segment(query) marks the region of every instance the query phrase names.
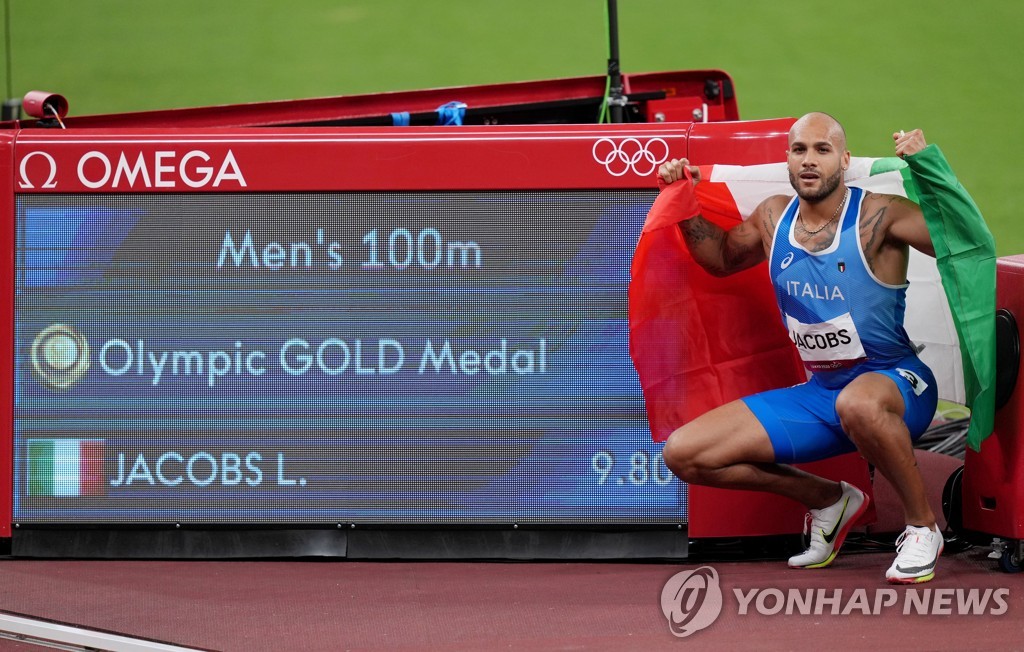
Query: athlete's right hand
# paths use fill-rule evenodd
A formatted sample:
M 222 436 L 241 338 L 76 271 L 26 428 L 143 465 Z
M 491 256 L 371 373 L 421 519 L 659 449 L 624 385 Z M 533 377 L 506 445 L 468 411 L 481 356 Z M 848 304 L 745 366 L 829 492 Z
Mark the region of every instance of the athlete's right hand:
M 662 164 L 659 168 L 658 174 L 666 184 L 670 184 L 676 181 L 684 178 L 684 169 L 689 169 L 694 185 L 696 185 L 701 179 L 699 167 L 690 165 L 688 159 L 684 158 L 682 159 L 672 159 Z

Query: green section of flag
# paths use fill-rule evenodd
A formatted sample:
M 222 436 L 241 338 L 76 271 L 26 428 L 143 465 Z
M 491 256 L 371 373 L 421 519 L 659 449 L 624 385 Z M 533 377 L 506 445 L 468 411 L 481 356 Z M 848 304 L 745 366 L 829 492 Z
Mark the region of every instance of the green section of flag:
M 916 203 L 920 204 L 920 197 L 916 185 L 913 181 L 911 172 L 907 163 L 902 159 L 898 157 L 886 157 L 875 159 L 872 163 L 870 171 L 870 176 L 878 175 L 890 172 L 896 172 L 900 174 L 903 180 L 903 184 L 907 198 Z
M 996 257 L 994 240 L 976 204 L 957 179 L 938 146 L 932 143 L 919 153 L 905 157 L 911 177 L 919 193 L 918 202 L 924 215 L 935 250 L 937 263 L 960 342 L 967 402 L 973 413 L 966 438 L 968 445 L 976 452 L 993 430 L 995 406 L 995 372 Z
M 54 496 L 53 480 L 54 476 L 54 456 L 55 442 L 51 440 L 29 440 L 27 444 L 28 454 L 27 452 L 28 496 Z

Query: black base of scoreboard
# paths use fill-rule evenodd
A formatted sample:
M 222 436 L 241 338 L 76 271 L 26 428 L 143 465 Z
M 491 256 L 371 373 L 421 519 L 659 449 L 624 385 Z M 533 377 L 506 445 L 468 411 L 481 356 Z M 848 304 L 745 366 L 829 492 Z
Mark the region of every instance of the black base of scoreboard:
M 516 527 L 466 528 L 340 526 L 305 528 L 277 528 L 159 527 L 106 528 L 28 527 L 21 525 L 14 531 L 9 552 L 15 558 L 86 559 L 264 559 L 327 558 L 364 560 L 680 560 L 688 556 L 687 530 L 674 526 L 615 528 Z

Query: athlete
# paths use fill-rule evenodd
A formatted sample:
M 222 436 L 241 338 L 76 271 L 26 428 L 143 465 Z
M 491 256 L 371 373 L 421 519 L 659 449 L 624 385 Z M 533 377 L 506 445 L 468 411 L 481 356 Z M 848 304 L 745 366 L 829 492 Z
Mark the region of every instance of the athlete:
M 846 482 L 834 482 L 789 466 L 856 450 L 892 483 L 903 505 L 907 527 L 897 541 L 897 557 L 885 574 L 890 583 L 910 584 L 932 580 L 943 543 L 911 445 L 926 429 L 936 411 L 937 395 L 935 376 L 920 360 L 903 327 L 909 246 L 934 257 L 933 245 L 920 207 L 907 199 L 846 186 L 843 175 L 850 162 L 844 129 L 836 119 L 824 113 L 809 113 L 795 123 L 788 134 L 788 172 L 796 197 L 777 195 L 764 200 L 746 221 L 726 231 L 698 215 L 679 223 L 692 257 L 710 273 L 721 277 L 767 261 L 784 322 L 811 376 L 806 383 L 745 397 L 712 410 L 672 432 L 662 452 L 667 466 L 684 482 L 715 487 L 769 491 L 808 505 L 811 524 L 809 548 L 788 560 L 793 568 L 822 568 L 831 564 L 855 521 L 868 507 L 868 495 Z M 698 184 L 700 171 L 685 159 L 672 159 L 659 167 L 659 175 L 668 184 L 690 176 Z M 927 145 L 922 131 L 893 133 L 897 156 L 919 154 Z

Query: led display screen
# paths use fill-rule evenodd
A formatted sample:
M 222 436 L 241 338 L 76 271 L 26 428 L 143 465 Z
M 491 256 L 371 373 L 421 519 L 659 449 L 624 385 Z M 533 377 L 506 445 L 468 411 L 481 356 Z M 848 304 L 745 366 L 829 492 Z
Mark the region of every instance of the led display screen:
M 667 470 L 648 429 L 639 384 L 629 358 L 626 316 L 630 258 L 655 191 L 578 191 L 153 194 L 21 194 L 16 217 L 14 520 L 21 523 L 97 523 L 654 524 L 686 522 L 686 489 Z

